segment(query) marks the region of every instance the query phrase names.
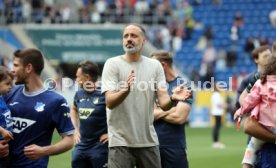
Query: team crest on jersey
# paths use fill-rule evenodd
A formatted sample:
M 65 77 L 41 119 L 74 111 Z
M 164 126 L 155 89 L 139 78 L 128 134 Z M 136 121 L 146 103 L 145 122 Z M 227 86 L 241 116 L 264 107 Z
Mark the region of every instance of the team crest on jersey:
M 44 109 L 45 104 L 41 102 L 36 102 L 36 106 L 34 108 L 37 112 L 41 112 L 45 110 Z
M 16 133 L 20 133 L 25 130 L 25 129 L 29 127 L 35 123 L 36 123 L 36 121 L 28 119 L 16 117 L 13 117 L 14 127 L 13 132 Z
M 18 102 L 13 102 L 8 105 L 13 106 L 20 103 Z
M 79 108 L 79 118 L 82 119 L 86 119 L 92 114 L 95 109 L 93 108 Z
M 66 103 L 62 103 L 64 104 L 61 104 L 61 106 L 68 107 L 70 106 Z
M 80 99 L 79 102 L 82 102 L 87 100 L 84 98 Z
M 97 97 L 96 96 L 93 100 L 94 105 L 95 104 L 98 104 L 99 102 L 99 98 Z

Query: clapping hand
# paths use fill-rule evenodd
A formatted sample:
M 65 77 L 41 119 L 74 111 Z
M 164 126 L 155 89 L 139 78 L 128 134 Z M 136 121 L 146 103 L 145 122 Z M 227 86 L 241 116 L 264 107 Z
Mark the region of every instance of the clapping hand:
M 185 100 L 190 97 L 192 92 L 191 90 L 187 90 L 186 87 L 186 83 L 184 83 L 179 86 L 173 91 L 172 98 L 174 100 L 182 101 Z
M 135 78 L 135 71 L 132 69 L 130 74 L 126 82 L 127 85 L 126 85 L 124 89 L 128 91 L 130 91 L 130 89 L 134 82 Z

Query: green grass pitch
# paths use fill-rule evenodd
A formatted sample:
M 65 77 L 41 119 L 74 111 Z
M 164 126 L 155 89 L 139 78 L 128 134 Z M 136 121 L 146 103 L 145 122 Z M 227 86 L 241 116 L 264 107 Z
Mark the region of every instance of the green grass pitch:
M 188 155 L 189 164 L 190 168 L 237 168 L 242 166 L 240 164 L 246 145 L 247 136 L 241 131 L 237 132 L 235 128 L 222 128 L 220 138 L 223 143 L 225 143 L 226 147 L 225 149 L 214 149 L 211 147 L 212 143 L 212 128 L 192 128 L 186 127 L 186 133 L 188 149 L 187 153 Z M 63 154 L 55 156 L 50 157 L 49 168 L 70 168 L 71 156 L 71 151 L 70 151 Z M 58 134 L 54 134 L 53 141 L 54 143 L 59 139 Z

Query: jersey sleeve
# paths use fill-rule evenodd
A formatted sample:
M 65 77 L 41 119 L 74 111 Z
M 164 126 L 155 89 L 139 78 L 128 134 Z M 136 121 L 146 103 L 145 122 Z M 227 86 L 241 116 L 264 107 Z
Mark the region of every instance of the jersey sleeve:
M 187 104 L 192 105 L 193 101 L 193 90 L 190 96 L 190 97 L 183 101 L 181 101 Z
M 252 88 L 256 82 L 260 77 L 260 73 L 258 72 L 256 72 L 253 77 L 250 81 L 246 88 L 246 89 L 249 94 Z
M 74 133 L 74 129 L 73 125 L 71 121 L 70 115 L 70 111 L 69 106 L 66 100 L 64 98 L 60 100 L 59 101 L 57 105 L 56 110 L 52 117 L 53 121 L 58 132 L 61 136 L 66 135 L 70 135 Z
M 185 103 L 191 105 L 192 105 L 193 101 L 193 91 L 191 87 L 191 82 L 189 81 L 185 81 L 184 79 L 184 82 L 186 82 L 186 88 L 184 89 L 191 90 L 192 90 L 191 94 L 186 100 L 180 101 Z M 181 85 L 183 83 L 182 81 Z

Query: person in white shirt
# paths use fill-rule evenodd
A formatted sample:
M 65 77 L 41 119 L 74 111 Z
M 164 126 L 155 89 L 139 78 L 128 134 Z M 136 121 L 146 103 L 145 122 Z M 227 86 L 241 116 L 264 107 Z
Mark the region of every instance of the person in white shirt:
M 211 97 L 211 111 L 210 109 L 211 114 L 214 118 L 215 122 L 212 135 L 213 139 L 213 143 L 212 147 L 221 149 L 225 148 L 225 145 L 220 142 L 219 139 L 221 124 L 222 115 L 224 114 L 225 106 L 224 98 L 222 97 L 220 89 L 218 85 L 216 84 L 215 83 L 214 90 L 214 91 Z

